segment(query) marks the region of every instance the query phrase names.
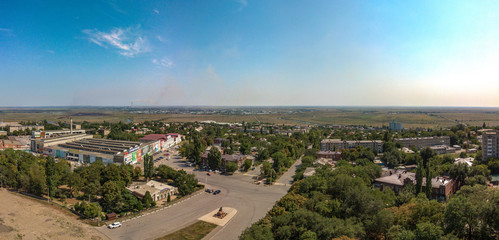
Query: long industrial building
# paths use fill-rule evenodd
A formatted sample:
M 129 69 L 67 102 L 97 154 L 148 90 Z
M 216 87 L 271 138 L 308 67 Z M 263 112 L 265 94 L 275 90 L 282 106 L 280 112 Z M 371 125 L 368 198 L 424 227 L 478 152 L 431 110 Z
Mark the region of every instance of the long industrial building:
M 31 139 L 31 151 L 34 152 L 40 153 L 44 153 L 45 149 L 49 147 L 57 146 L 57 145 L 65 143 L 82 139 L 93 138 L 93 136 L 92 135 L 82 134 L 68 134 L 60 137 L 44 138 Z
M 428 137 L 406 138 L 395 138 L 394 141 L 395 143 L 399 143 L 404 147 L 415 147 L 419 149 L 438 145 L 445 145 L 449 146 L 450 144 L 450 137 L 448 136 L 437 136 L 433 137 Z
M 346 149 L 354 148 L 358 146 L 362 146 L 366 148 L 369 148 L 378 152 L 382 152 L 383 141 L 379 140 L 352 140 L 330 139 L 325 139 L 321 141 L 321 151 L 331 151 L 335 152 L 340 151 Z
M 31 142 L 31 148 L 33 152 L 45 154 L 57 158 L 64 158 L 71 161 L 75 161 L 83 163 L 91 163 L 95 161 L 100 160 L 107 164 L 111 163 L 122 164 L 134 164 L 141 161 L 146 154 L 151 154 L 161 150 L 159 141 L 153 141 L 146 143 L 127 141 L 93 138 L 93 135 L 81 134 L 73 134 L 60 137 L 56 137 L 44 139 L 33 139 Z
M 158 143 L 145 144 L 140 142 L 91 138 L 87 138 L 74 141 L 63 143 L 50 148 L 49 152 L 52 156 L 85 163 L 91 163 L 95 161 L 100 160 L 105 163 L 128 164 L 134 164 L 141 161 L 144 155 L 153 153 L 157 151 L 154 145 Z

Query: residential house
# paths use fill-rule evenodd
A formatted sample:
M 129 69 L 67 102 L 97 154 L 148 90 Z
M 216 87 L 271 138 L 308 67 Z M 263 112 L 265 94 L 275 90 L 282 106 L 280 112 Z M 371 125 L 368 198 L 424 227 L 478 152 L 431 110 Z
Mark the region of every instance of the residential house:
M 397 194 L 408 184 L 416 184 L 416 180 L 415 173 L 402 170 L 390 170 L 387 175 L 376 179 L 374 185 L 378 188 L 382 190 L 389 188 L 393 190 Z M 439 177 L 432 178 L 432 194 L 431 198 L 436 199 L 440 201 L 444 201 L 449 198 L 450 194 L 456 193 L 458 187 L 457 182 L 447 177 L 437 176 Z M 426 186 L 426 180 L 427 179 L 423 178 L 422 182 L 423 190 Z

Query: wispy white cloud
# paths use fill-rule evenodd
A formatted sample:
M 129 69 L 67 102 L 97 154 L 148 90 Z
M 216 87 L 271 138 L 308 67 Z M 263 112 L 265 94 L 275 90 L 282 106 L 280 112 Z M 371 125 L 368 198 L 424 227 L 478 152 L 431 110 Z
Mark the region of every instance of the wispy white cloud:
M 88 40 L 102 47 L 108 48 L 109 47 L 118 49 L 120 54 L 124 56 L 130 57 L 134 57 L 139 54 L 145 52 L 150 51 L 145 37 L 141 36 L 137 33 L 138 27 L 136 28 L 128 28 L 124 29 L 120 28 L 114 28 L 109 32 L 102 32 L 96 29 L 85 29 L 81 31 L 88 36 Z
M 159 10 L 155 9 L 153 9 L 153 12 L 159 15 L 160 14 Z
M 12 29 L 4 28 L 0 28 L 0 34 L 8 36 L 15 36 L 15 34 L 13 34 L 13 30 Z
M 167 40 L 163 39 L 160 35 L 157 35 L 156 37 L 158 41 L 162 42 L 163 43 L 167 43 Z
M 110 6 L 116 11 L 122 14 L 127 15 L 128 13 L 119 6 L 117 1 L 115 0 L 111 0 L 106 2 L 110 5 L 108 6 Z
M 159 59 L 153 59 L 152 62 L 153 63 L 160 66 L 166 67 L 170 68 L 168 67 L 173 67 L 174 65 L 173 61 L 172 61 L 168 58 L 164 57 L 164 58 L 157 60 Z
M 240 4 L 240 6 L 238 10 L 236 11 L 242 11 L 246 6 L 247 8 L 248 4 L 247 0 L 235 0 L 236 2 Z

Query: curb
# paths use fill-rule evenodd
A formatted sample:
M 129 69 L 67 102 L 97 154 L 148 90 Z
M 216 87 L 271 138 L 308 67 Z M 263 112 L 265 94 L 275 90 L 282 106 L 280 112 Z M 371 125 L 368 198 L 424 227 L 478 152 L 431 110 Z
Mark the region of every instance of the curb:
M 194 195 L 189 196 L 189 197 L 182 200 L 178 202 L 176 202 L 167 206 L 160 208 L 151 212 L 145 213 L 141 215 L 136 216 L 132 218 L 121 221 L 123 223 L 128 222 L 128 221 L 137 219 L 141 217 L 146 216 L 152 213 L 155 213 L 159 211 L 167 209 L 183 202 L 201 194 L 205 192 L 200 192 Z

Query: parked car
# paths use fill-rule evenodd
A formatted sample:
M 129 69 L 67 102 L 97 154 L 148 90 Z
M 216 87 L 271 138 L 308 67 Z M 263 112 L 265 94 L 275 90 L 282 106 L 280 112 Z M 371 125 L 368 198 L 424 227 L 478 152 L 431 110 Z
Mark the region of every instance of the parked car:
M 205 192 L 210 193 L 211 193 L 215 190 L 211 189 L 206 189 Z
M 109 225 L 108 224 L 108 228 L 112 229 L 117 228 L 122 226 L 123 225 L 119 222 L 114 222 L 116 223 L 113 223 Z
M 206 174 L 209 176 L 211 176 L 211 173 L 209 172 Z
M 212 193 L 215 195 L 216 195 L 220 193 L 222 191 L 219 190 L 217 190 Z

